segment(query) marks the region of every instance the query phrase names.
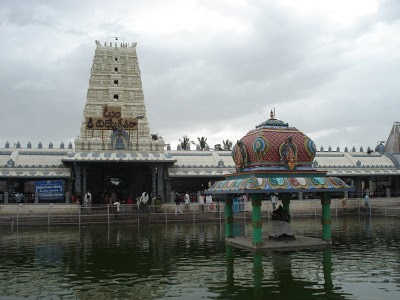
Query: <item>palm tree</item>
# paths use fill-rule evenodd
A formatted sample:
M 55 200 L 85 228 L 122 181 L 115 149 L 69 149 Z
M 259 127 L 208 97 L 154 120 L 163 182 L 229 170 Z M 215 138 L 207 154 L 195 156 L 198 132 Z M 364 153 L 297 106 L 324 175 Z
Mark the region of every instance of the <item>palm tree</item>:
M 224 151 L 226 147 L 228 151 L 230 151 L 232 147 L 232 141 L 231 141 L 227 139 L 225 142 L 223 139 Z
M 206 148 L 207 144 L 207 137 L 206 139 L 203 135 L 200 139 L 200 137 L 197 138 L 200 146 L 200 148 L 202 151 Z
M 182 141 L 180 138 L 179 140 L 182 150 L 190 150 L 190 145 L 194 143 L 194 142 L 189 140 L 191 139 L 186 135 L 184 135 Z

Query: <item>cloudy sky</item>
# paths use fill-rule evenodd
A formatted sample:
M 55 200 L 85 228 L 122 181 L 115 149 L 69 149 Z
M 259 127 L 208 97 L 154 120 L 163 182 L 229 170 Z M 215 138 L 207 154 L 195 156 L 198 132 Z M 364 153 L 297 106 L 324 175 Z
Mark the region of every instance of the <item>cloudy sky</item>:
M 266 120 L 272 107 L 276 109 L 276 117 L 303 131 L 315 141 L 317 148 L 324 147 L 375 147 L 378 141 L 386 140 L 394 122 L 399 120 L 400 83 L 400 0 L 282 0 L 278 1 L 258 0 L 184 0 L 70 1 L 2 0 L 0 4 L 0 35 L 2 39 L 0 61 L 0 99 L 2 108 L 0 148 L 8 141 L 12 144 L 20 141 L 24 148 L 29 140 L 35 148 L 40 140 L 46 148 L 50 140 L 58 147 L 61 141 L 67 143 L 77 137 L 82 119 L 96 39 L 104 42 L 108 37 L 121 36 L 129 43 L 136 42 L 151 133 L 159 133 L 174 149 L 184 134 L 195 140 L 201 136 L 207 137 L 210 147 L 228 138 L 235 142 L 256 125 Z

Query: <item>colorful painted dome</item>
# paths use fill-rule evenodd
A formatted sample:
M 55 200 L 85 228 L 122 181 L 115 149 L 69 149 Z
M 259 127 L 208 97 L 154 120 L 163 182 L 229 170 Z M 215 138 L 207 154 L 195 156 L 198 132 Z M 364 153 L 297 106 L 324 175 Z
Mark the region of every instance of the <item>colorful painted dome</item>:
M 312 169 L 312 163 L 316 154 L 316 147 L 313 141 L 301 131 L 293 127 L 289 127 L 288 123 L 275 119 L 272 111 L 271 118 L 257 126 L 256 128 L 250 131 L 240 140 L 235 144 L 232 150 L 232 157 L 238 168 L 242 171 L 258 169 L 263 170 L 303 170 Z

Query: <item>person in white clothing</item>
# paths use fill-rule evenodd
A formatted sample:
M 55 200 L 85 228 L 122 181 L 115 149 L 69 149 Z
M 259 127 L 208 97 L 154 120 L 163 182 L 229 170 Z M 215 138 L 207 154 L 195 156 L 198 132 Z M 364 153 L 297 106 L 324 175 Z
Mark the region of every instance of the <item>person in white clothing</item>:
M 189 194 L 187 193 L 185 193 L 184 198 L 185 208 L 185 212 L 189 212 L 190 198 Z
M 206 203 L 208 207 L 208 210 L 209 212 L 212 204 L 212 197 L 211 195 L 207 195 L 206 198 Z
M 143 211 L 144 213 L 144 211 L 148 205 L 149 197 L 149 196 L 147 192 L 143 192 L 141 197 L 140 198 L 140 204 Z
M 200 192 L 198 195 L 198 201 L 201 213 L 202 212 L 204 212 L 204 194 L 203 196 Z
M 248 199 L 246 195 L 244 193 L 242 196 L 242 200 L 245 204 L 248 200 Z
M 92 212 L 90 211 L 91 207 L 92 201 L 92 196 L 90 192 L 88 191 L 90 190 L 88 190 L 84 197 L 84 204 L 86 208 L 86 212 L 88 213 Z
M 272 194 L 271 197 L 271 201 L 273 208 L 273 210 L 276 210 L 277 198 L 278 197 L 274 194 Z
M 116 207 L 115 216 L 116 220 L 117 219 L 120 211 L 120 202 L 117 201 L 113 203 Z
M 365 189 L 365 195 L 364 200 L 365 204 L 365 208 L 369 208 L 369 190 L 367 189 Z
M 176 202 L 175 215 L 177 215 L 179 211 L 180 214 L 184 214 L 183 213 L 180 208 L 179 205 L 180 207 L 181 198 L 180 196 L 176 191 L 175 196 L 175 204 Z

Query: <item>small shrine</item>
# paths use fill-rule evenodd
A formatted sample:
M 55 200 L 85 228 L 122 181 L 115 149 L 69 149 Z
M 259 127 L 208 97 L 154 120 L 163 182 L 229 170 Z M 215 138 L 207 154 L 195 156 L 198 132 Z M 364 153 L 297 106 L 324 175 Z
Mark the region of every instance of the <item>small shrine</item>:
M 326 176 L 327 171 L 317 171 L 313 164 L 316 153 L 316 147 L 313 141 L 304 133 L 284 122 L 275 118 L 275 112 L 271 111 L 270 119 L 256 126 L 255 129 L 251 130 L 235 144 L 232 150 L 232 156 L 236 166 L 236 172 L 226 176 L 224 180 L 215 182 L 206 193 L 213 194 L 225 195 L 226 241 L 233 239 L 233 227 L 234 221 L 232 208 L 234 195 L 241 194 L 247 194 L 252 202 L 252 210 L 253 230 L 251 241 L 243 239 L 235 239 L 235 243 L 242 243 L 242 247 L 254 249 L 272 248 L 284 239 L 286 246 L 290 247 L 288 239 L 306 246 L 331 244 L 331 219 L 330 214 L 331 194 L 334 190 L 343 192 L 355 190 L 339 178 Z M 322 224 L 323 232 L 321 240 L 302 237 L 296 237 L 294 232 L 290 226 L 290 202 L 293 201 L 292 196 L 301 192 L 312 192 L 318 194 L 321 200 L 322 210 Z M 278 195 L 283 205 L 273 211 L 272 225 L 267 239 L 263 239 L 261 213 L 261 201 L 264 195 Z

